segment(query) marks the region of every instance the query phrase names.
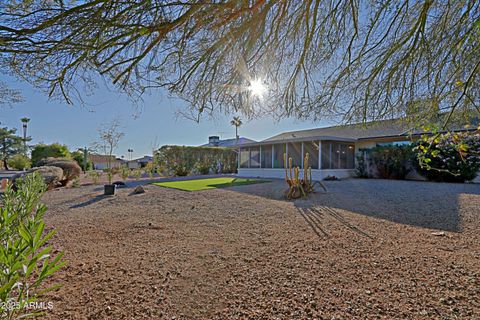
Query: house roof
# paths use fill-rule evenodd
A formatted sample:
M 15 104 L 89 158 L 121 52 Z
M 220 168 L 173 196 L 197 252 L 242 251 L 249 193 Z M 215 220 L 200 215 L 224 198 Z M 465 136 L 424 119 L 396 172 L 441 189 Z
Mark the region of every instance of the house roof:
M 241 137 L 237 140 L 236 138 L 227 139 L 218 141 L 218 144 L 214 145 L 216 147 L 225 147 L 223 148 L 233 147 L 245 144 L 255 143 L 257 141 L 243 137 Z M 208 143 L 200 146 L 205 147 L 213 146 L 212 144 Z
M 407 137 L 411 135 L 419 135 L 427 133 L 423 128 L 415 127 L 404 119 L 393 119 L 389 120 L 383 120 L 357 124 L 341 125 L 326 127 L 287 132 L 276 135 L 256 143 L 249 143 L 251 146 L 269 143 L 283 143 L 288 142 L 303 141 L 307 139 L 320 140 L 328 140 L 347 141 L 354 142 L 360 140 L 366 140 L 380 138 L 396 138 Z M 447 129 L 455 131 L 464 131 L 473 129 L 466 129 L 464 126 L 454 123 Z
M 143 157 L 136 159 L 131 160 L 128 162 L 149 162 L 153 161 L 153 157 L 151 156 L 143 156 Z
M 93 162 L 96 163 L 104 163 L 109 161 L 109 160 L 109 156 L 112 161 L 121 161 L 123 160 L 119 159 L 112 155 L 113 156 L 103 155 L 93 154 L 89 154 L 88 156 L 88 160 Z

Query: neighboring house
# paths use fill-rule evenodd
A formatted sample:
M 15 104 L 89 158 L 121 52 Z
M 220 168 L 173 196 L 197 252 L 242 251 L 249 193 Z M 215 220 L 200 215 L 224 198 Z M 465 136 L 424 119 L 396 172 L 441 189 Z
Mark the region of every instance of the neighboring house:
M 150 162 L 153 162 L 153 157 L 151 156 L 144 156 L 144 157 L 128 161 L 127 162 L 128 168 L 132 169 L 143 168 Z
M 200 146 L 205 147 L 214 147 L 233 148 L 237 148 L 242 145 L 249 143 L 253 143 L 257 141 L 253 140 L 243 137 L 239 137 L 237 140 L 236 138 L 221 140 L 219 136 L 209 136 L 209 142 L 206 144 Z
M 93 169 L 96 170 L 100 170 L 107 169 L 108 167 L 108 162 L 109 156 L 107 155 L 89 154 L 87 159 L 93 163 Z M 125 162 L 124 160 L 114 157 L 116 156 L 111 156 L 111 167 L 113 168 L 117 168 L 122 166 Z
M 293 166 L 303 168 L 304 154 L 309 153 L 309 165 L 312 169 L 312 178 L 319 181 L 329 175 L 344 178 L 353 176 L 355 172 L 355 155 L 359 150 L 387 144 L 405 144 L 427 132 L 410 128 L 406 122 L 400 119 L 378 121 L 362 124 L 343 125 L 297 131 L 287 132 L 280 134 L 259 142 L 243 144 L 240 149 L 238 176 L 251 177 L 281 178 L 285 177 L 284 164 L 284 153 L 292 158 Z M 454 131 L 467 131 L 467 128 Z

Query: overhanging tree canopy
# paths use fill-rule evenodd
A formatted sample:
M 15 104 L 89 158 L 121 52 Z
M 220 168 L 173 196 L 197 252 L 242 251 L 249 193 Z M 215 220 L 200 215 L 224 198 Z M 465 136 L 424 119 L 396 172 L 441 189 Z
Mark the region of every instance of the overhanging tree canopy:
M 267 111 L 280 117 L 287 116 L 316 119 L 331 115 L 342 116 L 345 121 L 374 119 L 401 116 L 407 113 L 423 116 L 443 111 L 478 109 L 480 104 L 480 2 L 476 0 L 388 0 L 378 1 L 356 0 L 345 1 L 321 0 L 181 1 L 125 0 L 63 1 L 34 0 L 30 1 L 0 1 L 0 41 L 1 63 L 26 80 L 46 88 L 51 95 L 61 95 L 68 101 L 83 96 L 78 85 L 80 79 L 87 88 L 92 88 L 97 73 L 111 80 L 117 87 L 134 96 L 141 94 L 149 88 L 164 87 L 189 102 L 193 113 L 239 111 L 250 117 Z M 262 81 L 269 88 L 263 97 L 252 95 L 247 86 L 254 81 Z

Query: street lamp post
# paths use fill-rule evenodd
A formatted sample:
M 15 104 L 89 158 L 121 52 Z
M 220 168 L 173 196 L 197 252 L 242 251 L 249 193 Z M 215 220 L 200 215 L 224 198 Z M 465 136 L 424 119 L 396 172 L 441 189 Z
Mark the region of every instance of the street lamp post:
M 27 144 L 26 146 L 27 138 L 27 130 L 28 124 L 30 120 L 29 118 L 25 117 L 21 119 L 23 129 L 23 133 L 24 151 L 25 156 L 27 153 Z

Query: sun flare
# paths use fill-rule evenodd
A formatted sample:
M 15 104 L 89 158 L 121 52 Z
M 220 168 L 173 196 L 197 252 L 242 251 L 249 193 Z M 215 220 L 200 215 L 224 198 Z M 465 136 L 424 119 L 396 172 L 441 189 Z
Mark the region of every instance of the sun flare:
M 248 85 L 248 90 L 251 92 L 252 96 L 256 96 L 260 98 L 262 98 L 264 94 L 267 90 L 267 88 L 266 86 L 261 79 L 255 79 L 251 81 L 249 87 Z

